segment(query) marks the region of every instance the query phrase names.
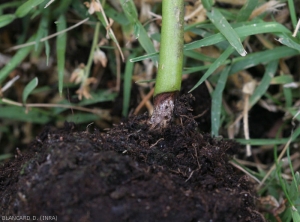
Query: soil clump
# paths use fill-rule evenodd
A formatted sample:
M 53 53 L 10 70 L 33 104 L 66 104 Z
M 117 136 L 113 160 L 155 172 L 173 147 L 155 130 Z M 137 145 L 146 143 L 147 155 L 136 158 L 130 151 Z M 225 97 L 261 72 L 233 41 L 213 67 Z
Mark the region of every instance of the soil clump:
M 232 141 L 212 139 L 208 134 L 202 134 L 197 131 L 197 124 L 192 115 L 190 105 L 194 98 L 190 94 L 183 96 L 176 102 L 174 114 L 177 120 L 162 132 L 149 131 L 147 114 L 132 117 L 127 121 L 119 124 L 104 132 L 93 130 L 89 126 L 84 132 L 78 132 L 74 124 L 66 123 L 64 129 L 56 130 L 45 129 L 29 146 L 27 151 L 23 153 L 18 152 L 15 158 L 0 167 L 0 215 L 37 216 L 45 215 L 56 216 L 58 221 L 101 221 L 105 222 L 122 221 L 137 221 L 141 222 L 166 221 L 190 222 L 197 221 L 260 222 L 265 220 L 255 207 L 255 198 L 252 184 L 248 177 L 232 166 L 228 161 L 231 157 L 239 151 L 239 145 Z

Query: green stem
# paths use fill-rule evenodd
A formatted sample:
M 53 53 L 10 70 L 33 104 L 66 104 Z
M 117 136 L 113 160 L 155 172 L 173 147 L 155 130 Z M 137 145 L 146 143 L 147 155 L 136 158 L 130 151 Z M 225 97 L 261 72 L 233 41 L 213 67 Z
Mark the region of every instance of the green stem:
M 184 0 L 162 0 L 162 21 L 161 42 L 159 63 L 154 95 L 155 96 L 162 93 L 179 91 L 181 86 L 182 73 L 183 61 L 183 48 L 184 18 Z
M 100 22 L 97 22 L 96 24 L 93 40 L 90 52 L 89 57 L 87 64 L 85 68 L 85 78 L 88 78 L 89 76 L 90 71 L 93 60 L 94 55 L 95 51 L 95 50 L 97 46 L 99 35 L 100 26 Z

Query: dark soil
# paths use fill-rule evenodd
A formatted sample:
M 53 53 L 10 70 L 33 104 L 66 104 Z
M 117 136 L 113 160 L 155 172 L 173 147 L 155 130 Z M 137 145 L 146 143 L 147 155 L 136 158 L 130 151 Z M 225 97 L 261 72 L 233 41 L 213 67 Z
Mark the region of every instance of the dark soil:
M 64 129 L 53 131 L 47 128 L 29 147 L 26 153 L 17 153 L 15 159 L 4 164 L 0 169 L 0 215 L 39 216 L 57 216 L 57 221 L 109 221 L 136 221 L 141 222 L 152 221 L 176 221 L 180 222 L 189 221 L 226 221 L 230 222 L 241 221 L 259 222 L 264 220 L 260 213 L 256 211 L 254 194 L 252 185 L 248 178 L 231 165 L 228 161 L 232 155 L 239 151 L 239 145 L 231 141 L 213 139 L 208 135 L 200 134 L 196 129 L 196 124 L 190 110 L 189 105 L 193 99 L 189 94 L 179 100 L 175 111 L 176 121 L 168 128 L 162 132 L 150 131 L 147 123 L 148 115 L 135 116 L 103 133 L 89 127 L 83 132 L 78 132 L 73 124 L 67 123 Z

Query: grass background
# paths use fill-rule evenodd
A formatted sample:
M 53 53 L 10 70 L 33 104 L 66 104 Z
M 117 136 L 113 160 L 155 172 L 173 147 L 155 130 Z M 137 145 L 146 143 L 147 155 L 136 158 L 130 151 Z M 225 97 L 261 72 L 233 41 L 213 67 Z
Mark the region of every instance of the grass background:
M 136 107 L 131 104 L 132 90 L 136 89 L 139 95 L 140 102 L 145 101 L 146 110 L 151 111 L 151 93 L 154 83 L 159 50 L 161 15 L 161 1 L 129 1 L 125 0 L 101 1 L 91 1 L 87 4 L 79 0 L 50 1 L 42 0 L 14 1 L 0 2 L 0 84 L 1 88 L 0 111 L 0 162 L 10 157 L 17 145 L 29 143 L 46 124 L 61 126 L 65 120 L 86 126 L 93 122 L 101 128 L 110 127 L 112 122 L 118 123 L 121 116 L 126 117 L 134 112 Z M 191 92 L 201 84 L 206 84 L 210 92 L 212 101 L 211 114 L 211 135 L 216 137 L 233 138 L 253 152 L 251 157 L 238 157 L 232 160 L 232 164 L 244 171 L 255 181 L 259 197 L 257 201 L 269 221 L 300 221 L 299 171 L 300 115 L 299 64 L 300 40 L 297 24 L 300 2 L 296 0 L 280 1 L 251 0 L 247 1 L 204 1 L 186 0 L 184 62 L 183 79 L 196 74 L 198 79 L 190 90 Z M 246 136 L 253 130 L 247 122 L 249 112 L 257 106 L 272 113 L 282 113 L 272 124 L 274 132 L 254 138 Z M 119 99 L 123 100 L 118 119 L 111 114 L 111 106 Z

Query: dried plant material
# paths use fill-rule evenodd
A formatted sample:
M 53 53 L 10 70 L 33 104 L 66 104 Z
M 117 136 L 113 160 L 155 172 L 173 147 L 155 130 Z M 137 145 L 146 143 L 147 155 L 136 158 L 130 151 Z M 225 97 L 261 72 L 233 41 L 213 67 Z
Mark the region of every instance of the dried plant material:
M 103 16 L 105 22 L 107 33 L 106 37 L 109 39 L 111 36 L 116 43 L 117 47 L 120 52 L 120 54 L 123 62 L 124 60 L 124 56 L 120 47 L 116 40 L 116 37 L 111 27 L 114 21 L 111 19 L 109 19 L 109 23 L 107 17 L 99 0 L 91 0 L 91 3 L 87 2 L 83 3 L 89 8 L 89 14 L 93 14 L 95 12 L 101 12 Z
M 201 2 L 202 1 L 197 1 L 194 6 L 188 5 L 185 8 L 185 14 L 184 21 L 190 24 L 192 24 L 202 22 L 206 20 L 206 11 L 203 6 Z
M 251 14 L 250 16 L 250 20 L 260 15 L 265 12 L 277 12 L 281 7 L 285 6 L 285 3 L 280 3 L 279 1 L 275 1 L 273 0 L 268 2 L 267 2 L 263 4 L 259 7 L 254 10 Z
M 101 12 L 102 7 L 101 6 L 99 0 L 91 0 L 90 4 L 89 2 L 84 2 L 85 5 L 87 5 L 85 6 L 89 8 L 88 12 L 90 13 L 88 14 L 94 14 L 96 12 Z
M 296 27 L 294 32 L 292 36 L 295 37 L 296 37 L 297 34 L 299 30 L 300 26 L 300 19 L 299 19 Z
M 90 18 L 85 18 L 85 19 L 66 29 L 55 33 L 53 34 L 40 39 L 39 42 L 43 42 L 55 37 L 61 34 L 69 31 L 75 28 L 88 21 L 89 19 Z M 7 50 L 8 52 L 22 48 L 27 47 L 33 45 L 34 45 L 38 42 L 34 41 L 32 42 L 27 42 L 29 43 L 22 44 L 12 47 Z
M 81 63 L 78 68 L 77 68 L 73 71 L 69 80 L 71 82 L 77 84 L 81 83 L 85 75 L 85 65 L 82 63 Z
M 266 20 L 266 21 L 270 21 L 273 22 L 275 18 L 275 21 L 281 24 L 289 23 L 290 17 L 290 12 L 288 7 L 284 7 L 281 11 L 280 9 L 280 13 L 276 13 L 274 17 L 273 19 L 273 17 Z
M 248 114 L 249 106 L 249 99 L 250 95 L 252 95 L 255 89 L 256 83 L 253 79 L 252 81 L 248 82 L 245 84 L 244 85 L 242 91 L 244 94 L 244 108 L 243 115 L 244 131 L 245 139 L 248 140 L 250 139 L 249 130 Z M 246 147 L 246 154 L 247 156 L 251 156 L 251 148 L 250 144 L 247 144 Z
M 17 76 L 16 76 L 12 79 L 7 82 L 2 88 L 0 86 L 0 94 L 2 97 L 2 93 L 12 86 L 20 77 L 18 74 Z
M 150 101 L 151 97 L 152 97 L 154 92 L 154 88 L 153 88 L 149 91 L 147 95 L 146 96 L 141 88 L 140 89 L 140 94 L 142 98 L 142 100 L 134 111 L 134 113 L 132 114 L 137 115 L 139 113 L 142 108 L 142 107 L 146 106 L 146 107 L 148 111 L 149 115 L 152 115 L 153 111 L 153 107 Z
M 230 76 L 229 77 L 229 81 L 234 87 L 235 88 L 241 91 L 245 84 L 253 80 L 252 76 L 246 71 L 241 71 L 239 72 L 234 74 Z M 238 92 L 239 94 L 241 93 L 239 92 Z
M 279 61 L 279 65 L 281 73 L 282 74 L 290 74 L 291 72 L 289 68 L 284 59 L 280 59 Z
M 270 112 L 277 112 L 278 110 L 278 109 L 274 104 L 270 104 L 266 101 L 261 99 L 261 100 L 258 101 L 258 104 L 262 107 Z
M 150 15 L 151 9 L 151 5 L 148 3 L 144 1 L 146 0 L 142 0 L 141 3 L 140 13 L 139 18 L 140 22 L 143 23 L 150 19 L 151 17 L 151 13 Z
M 90 93 L 90 89 L 89 85 L 92 84 L 97 83 L 97 79 L 93 77 L 90 78 L 88 78 L 83 81 L 80 88 L 76 91 L 76 94 L 78 94 L 78 99 L 81 100 L 82 100 L 82 97 L 85 97 L 87 99 L 93 98 L 92 97 Z
M 106 67 L 107 65 L 107 60 L 108 62 L 106 55 L 103 51 L 98 48 L 97 48 L 94 53 L 93 60 L 95 64 L 101 63 L 100 64 L 103 66 L 101 67 Z
M 257 82 L 253 80 L 249 82 L 248 81 L 245 85 L 244 83 L 243 89 L 244 90 L 242 90 L 244 94 L 251 95 L 252 95 L 255 89 L 256 83 Z

